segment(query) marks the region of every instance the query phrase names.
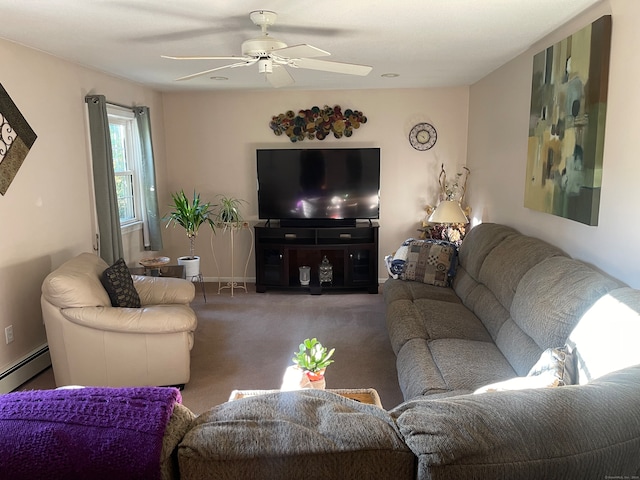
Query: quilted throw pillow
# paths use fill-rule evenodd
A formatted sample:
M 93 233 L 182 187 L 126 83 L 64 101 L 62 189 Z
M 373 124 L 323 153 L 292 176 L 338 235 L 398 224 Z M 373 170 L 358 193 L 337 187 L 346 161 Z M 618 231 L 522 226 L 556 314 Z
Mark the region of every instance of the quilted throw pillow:
M 140 298 L 136 289 L 131 275 L 124 260 L 121 258 L 111 266 L 106 269 L 102 274 L 101 281 L 110 298 L 113 307 L 118 307 L 141 308 L 141 303 Z
M 456 257 L 456 250 L 454 246 L 447 244 L 418 240 L 414 240 L 408 243 L 406 261 L 403 272 L 400 276 L 401 279 L 417 281 L 436 286 L 447 287 L 449 284 L 449 277 L 451 268 Z

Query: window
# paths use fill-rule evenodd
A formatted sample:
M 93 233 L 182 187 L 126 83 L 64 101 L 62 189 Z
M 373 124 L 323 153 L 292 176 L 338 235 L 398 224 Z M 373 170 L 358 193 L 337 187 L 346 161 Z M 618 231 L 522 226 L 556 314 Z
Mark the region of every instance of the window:
M 143 208 L 140 183 L 141 153 L 137 125 L 134 113 L 130 110 L 110 105 L 107 108 L 109 124 L 118 207 L 121 227 L 129 226 L 143 221 Z

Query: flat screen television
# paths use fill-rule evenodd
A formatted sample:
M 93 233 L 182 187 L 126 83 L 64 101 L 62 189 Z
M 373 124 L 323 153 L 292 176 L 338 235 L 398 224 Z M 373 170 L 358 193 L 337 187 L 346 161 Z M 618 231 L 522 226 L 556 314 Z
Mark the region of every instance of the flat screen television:
M 282 226 L 302 225 L 317 226 L 352 225 L 359 219 L 379 219 L 380 161 L 380 148 L 341 148 L 339 149 L 257 149 L 258 204 L 259 218 L 269 220 L 279 220 Z

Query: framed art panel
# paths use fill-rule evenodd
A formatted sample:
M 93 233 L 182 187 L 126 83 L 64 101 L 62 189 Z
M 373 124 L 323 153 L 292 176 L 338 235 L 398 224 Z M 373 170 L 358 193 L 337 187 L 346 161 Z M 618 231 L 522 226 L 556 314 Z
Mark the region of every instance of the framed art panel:
M 4 195 L 12 182 L 37 137 L 4 88 L 0 84 L 0 194 Z
M 589 225 L 597 225 L 599 209 L 603 160 L 603 150 L 607 97 L 611 31 L 611 16 L 603 16 L 588 26 L 534 56 L 533 68 L 524 207 L 533 209 L 577 221 Z

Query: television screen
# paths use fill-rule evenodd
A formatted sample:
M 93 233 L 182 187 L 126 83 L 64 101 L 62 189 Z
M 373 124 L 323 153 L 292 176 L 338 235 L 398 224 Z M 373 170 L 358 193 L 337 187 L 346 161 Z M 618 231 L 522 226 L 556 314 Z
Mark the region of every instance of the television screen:
M 314 220 L 365 219 L 379 219 L 380 157 L 380 148 L 350 148 L 346 149 L 257 149 L 258 199 L 260 219 L 301 220 L 310 222 Z

